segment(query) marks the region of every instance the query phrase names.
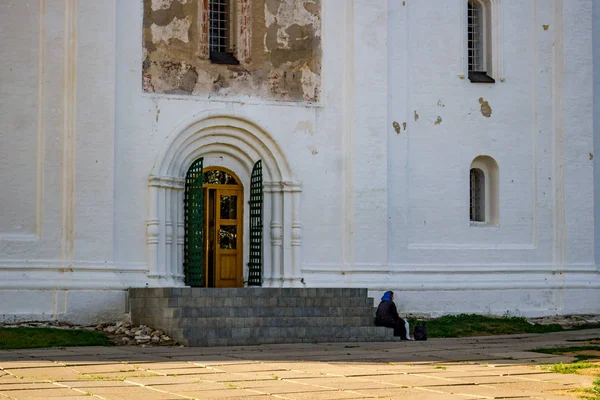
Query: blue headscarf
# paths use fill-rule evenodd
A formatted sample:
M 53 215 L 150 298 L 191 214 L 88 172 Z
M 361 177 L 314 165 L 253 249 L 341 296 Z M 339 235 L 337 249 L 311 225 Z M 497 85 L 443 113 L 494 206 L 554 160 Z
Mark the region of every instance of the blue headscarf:
M 393 293 L 392 291 L 388 291 L 386 292 L 385 292 L 381 299 L 383 301 L 392 300 Z

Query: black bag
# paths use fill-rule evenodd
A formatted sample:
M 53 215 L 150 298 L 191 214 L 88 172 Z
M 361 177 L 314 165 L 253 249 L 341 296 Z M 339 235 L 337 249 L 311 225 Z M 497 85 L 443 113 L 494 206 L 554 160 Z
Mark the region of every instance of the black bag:
M 422 324 L 424 325 L 417 325 L 415 326 L 413 336 L 415 341 L 426 341 L 427 339 L 427 324 Z

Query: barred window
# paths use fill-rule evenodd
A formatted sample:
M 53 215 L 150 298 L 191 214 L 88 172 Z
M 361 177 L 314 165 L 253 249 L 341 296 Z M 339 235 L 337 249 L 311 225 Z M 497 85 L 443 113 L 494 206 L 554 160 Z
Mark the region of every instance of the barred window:
M 471 222 L 486 222 L 485 213 L 485 176 L 483 171 L 478 168 L 470 168 L 470 218 Z
M 467 19 L 468 37 L 468 68 L 469 72 L 474 71 L 485 71 L 483 58 L 484 54 L 483 43 L 484 38 L 483 33 L 484 12 L 482 4 L 477 1 L 468 1 Z
M 489 0 L 467 0 L 466 30 L 468 75 L 470 81 L 474 83 L 494 83 L 495 81 L 491 76 L 490 70 L 492 63 L 491 59 L 492 55 L 491 49 L 492 35 L 491 17 L 492 9 Z
M 229 9 L 229 0 L 209 0 L 209 18 L 210 22 L 209 33 L 209 48 L 210 52 L 223 53 L 227 52 L 229 49 L 229 24 L 230 20 Z

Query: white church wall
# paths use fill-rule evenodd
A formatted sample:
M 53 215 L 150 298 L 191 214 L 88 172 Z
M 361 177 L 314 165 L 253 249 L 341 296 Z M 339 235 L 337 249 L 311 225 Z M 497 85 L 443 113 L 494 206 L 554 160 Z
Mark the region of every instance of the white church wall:
M 414 2 L 363 0 L 342 3 L 322 0 L 322 81 L 320 101 L 313 103 L 276 101 L 259 96 L 190 95 L 145 93 L 142 88 L 142 1 L 79 2 L 68 0 L 61 3 L 22 1 L 0 5 L 2 47 L 9 50 L 0 62 L 0 102 L 4 111 L 0 113 L 0 161 L 2 168 L 20 171 L 0 174 L 0 301 L 9 305 L 0 320 L 64 319 L 81 322 L 120 318 L 126 309 L 125 288 L 156 284 L 149 279 L 146 228 L 149 206 L 148 178 L 160 154 L 183 125 L 218 112 L 251 120 L 273 138 L 287 159 L 295 180 L 301 181 L 302 267 L 299 273 L 307 286 L 368 287 L 377 300 L 386 289 L 394 290 L 402 311 L 437 314 L 457 312 L 540 315 L 550 313 L 597 312 L 599 280 L 593 254 L 599 238 L 594 233 L 595 194 L 593 113 L 591 0 L 522 2 L 514 0 L 492 1 L 502 10 L 493 84 L 473 84 L 466 78 L 464 0 Z M 492 156 L 499 166 L 499 221 L 497 226 L 472 226 L 469 220 L 469 166 L 478 155 Z M 232 159 L 222 163 L 239 172 L 248 193 L 248 177 Z M 206 165 L 219 163 L 213 156 Z
M 600 154 L 600 118 L 594 116 L 593 134 L 594 146 L 593 150 L 594 172 L 594 179 L 593 183 L 594 191 L 594 232 L 594 241 L 595 245 L 594 252 L 596 265 L 600 265 L 600 170 L 598 165 L 599 159 L 594 156 Z M 600 6 L 597 2 L 593 2 L 592 11 L 592 36 L 593 46 L 592 50 L 593 60 L 593 97 L 594 105 L 593 112 L 595 116 L 600 115 Z

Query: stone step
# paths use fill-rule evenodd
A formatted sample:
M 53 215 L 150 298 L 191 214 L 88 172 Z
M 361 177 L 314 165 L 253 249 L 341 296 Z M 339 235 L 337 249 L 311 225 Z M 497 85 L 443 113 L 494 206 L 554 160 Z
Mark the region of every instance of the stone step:
M 177 329 L 173 331 L 175 338 L 181 337 L 180 342 L 189 346 L 217 346 L 248 345 L 282 343 L 342 342 L 349 342 L 362 341 L 367 342 L 400 340 L 394 336 L 391 329 L 380 327 L 357 327 L 335 326 L 336 327 L 294 328 L 265 328 L 203 329 L 195 328 Z
M 317 318 L 326 317 L 367 317 L 374 318 L 374 310 L 370 307 L 358 307 L 352 308 L 330 307 L 275 307 L 253 308 L 228 308 L 224 307 L 212 308 L 154 308 L 150 307 L 142 308 L 131 308 L 136 311 L 132 313 L 132 322 L 138 324 L 138 318 L 234 318 L 284 317 L 288 318 L 295 317 L 312 317 Z
M 322 317 L 318 318 L 310 317 L 264 317 L 242 318 L 166 318 L 162 319 L 161 323 L 164 328 L 198 328 L 203 329 L 226 328 L 240 328 L 273 327 L 289 328 L 296 327 L 328 327 L 335 326 L 358 327 L 368 327 L 373 326 L 374 319 L 371 315 L 367 317 Z M 150 325 L 150 323 L 157 320 L 156 318 L 140 318 L 140 325 Z
M 207 308 L 222 307 L 233 308 L 298 307 L 345 307 L 349 308 L 362 307 L 373 307 L 374 303 L 373 298 L 365 297 L 357 297 L 335 298 L 318 296 L 316 297 L 299 297 L 295 296 L 287 297 L 268 297 L 236 296 L 227 298 L 217 297 L 189 297 L 179 296 L 177 297 L 138 297 L 130 299 L 130 305 L 133 307 L 145 308 L 143 307 L 156 308 L 179 308 L 184 307 Z
M 241 297 L 329 297 L 349 298 L 352 297 L 367 297 L 367 289 L 361 288 L 274 288 L 248 287 L 246 288 L 133 288 L 129 289 L 129 299 L 141 297 L 159 298 L 170 297 L 216 297 L 220 298 Z

